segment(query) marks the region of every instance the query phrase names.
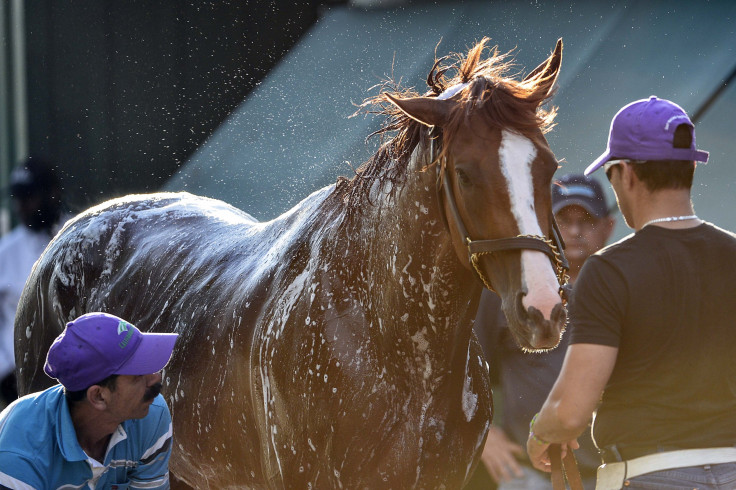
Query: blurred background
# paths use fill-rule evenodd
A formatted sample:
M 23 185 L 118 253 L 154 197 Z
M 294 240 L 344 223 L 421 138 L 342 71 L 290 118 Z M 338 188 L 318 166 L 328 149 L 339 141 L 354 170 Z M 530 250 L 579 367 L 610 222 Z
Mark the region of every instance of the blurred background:
M 0 233 L 12 226 L 6 180 L 14 164 L 28 155 L 38 155 L 56 163 L 67 204 L 72 213 L 125 193 L 183 190 L 224 200 L 265 221 L 278 215 L 316 189 L 334 182 L 339 174 L 349 176 L 376 148 L 364 138 L 382 122 L 370 116 L 349 117 L 373 86 L 390 76 L 423 93 L 436 48 L 439 55 L 465 50 L 485 35 L 503 51 L 514 50 L 519 72 L 530 71 L 547 56 L 560 36 L 565 45 L 558 95 L 552 102 L 560 109 L 556 127 L 547 137 L 562 167 L 559 172 L 580 171 L 605 149 L 610 119 L 623 104 L 654 94 L 678 102 L 696 119 L 698 146 L 711 152 L 711 163 L 697 170 L 694 196 L 696 211 L 703 218 L 736 230 L 734 160 L 736 115 L 736 2 L 724 1 L 446 1 L 356 0 L 350 1 L 224 1 L 2 0 L 0 10 L 0 190 Z M 618 238 L 629 232 L 623 224 L 616 226 Z

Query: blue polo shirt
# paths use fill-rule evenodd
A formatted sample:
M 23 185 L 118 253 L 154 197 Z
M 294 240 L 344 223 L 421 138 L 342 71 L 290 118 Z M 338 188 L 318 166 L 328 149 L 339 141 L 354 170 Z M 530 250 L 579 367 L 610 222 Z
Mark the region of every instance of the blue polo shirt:
M 169 489 L 168 465 L 172 441 L 172 428 L 170 412 L 161 394 L 153 401 L 146 418 L 124 421 L 113 433 L 103 461 L 99 462 L 87 456 L 78 442 L 62 387 L 57 385 L 44 391 L 28 395 L 12 403 L 0 415 L 0 489 L 91 489 Z

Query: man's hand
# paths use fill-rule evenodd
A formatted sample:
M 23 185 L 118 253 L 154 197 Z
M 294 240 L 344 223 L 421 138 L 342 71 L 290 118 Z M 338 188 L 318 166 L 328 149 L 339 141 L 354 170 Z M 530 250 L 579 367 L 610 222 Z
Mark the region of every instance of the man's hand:
M 551 472 L 551 462 L 548 451 L 550 444 L 541 442 L 537 439 L 530 436 L 527 442 L 527 453 L 530 459 L 532 466 L 537 469 L 547 473 Z M 561 448 L 561 458 L 564 458 L 567 452 L 579 448 L 579 445 L 576 439 L 560 444 Z
M 524 476 L 517 458 L 524 457 L 524 451 L 522 447 L 510 440 L 500 427 L 491 425 L 481 458 L 482 461 L 489 473 L 496 483 L 499 483 Z
M 563 458 L 567 449 L 578 449 L 577 437 L 588 427 L 592 414 L 601 398 L 603 391 L 616 363 L 618 348 L 604 345 L 579 343 L 568 346 L 561 371 L 541 410 L 530 422 L 530 433 L 527 443 L 527 452 L 533 466 L 541 471 L 550 472 L 551 468 L 547 450 L 551 442 L 561 442 Z

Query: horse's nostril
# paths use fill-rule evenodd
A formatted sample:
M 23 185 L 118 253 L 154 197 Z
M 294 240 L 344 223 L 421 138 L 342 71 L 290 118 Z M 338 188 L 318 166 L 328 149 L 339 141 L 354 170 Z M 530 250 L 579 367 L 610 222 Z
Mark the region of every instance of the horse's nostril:
M 526 312 L 527 318 L 526 320 L 531 333 L 530 338 L 530 342 L 532 350 L 543 350 L 555 348 L 559 343 L 566 316 L 565 310 L 560 303 L 553 310 L 551 320 L 545 319 L 541 312 L 537 309 L 533 307 L 529 307 Z
M 517 311 L 522 312 L 523 316 L 527 314 L 527 310 L 525 306 L 524 305 L 523 300 L 527 292 L 523 291 L 519 291 L 516 295 L 516 299 L 515 299 Z
M 555 327 L 561 328 L 566 323 L 567 319 L 567 312 L 565 308 L 562 303 L 558 303 L 553 309 L 552 314 L 550 319 Z
M 536 326 L 535 330 L 539 330 L 541 326 L 543 328 L 547 322 L 546 322 L 544 317 L 540 310 L 532 306 L 528 308 L 526 312 L 527 314 L 527 320 L 534 326 Z

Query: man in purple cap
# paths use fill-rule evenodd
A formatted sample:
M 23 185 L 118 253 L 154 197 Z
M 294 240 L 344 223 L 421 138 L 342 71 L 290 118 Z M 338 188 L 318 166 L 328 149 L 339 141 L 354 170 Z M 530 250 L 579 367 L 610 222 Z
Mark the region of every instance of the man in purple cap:
M 107 313 L 88 313 L 70 322 L 49 349 L 44 372 L 61 383 L 44 391 L 27 395 L 8 406 L 0 415 L 0 488 L 28 489 L 76 488 L 135 489 L 169 489 L 168 461 L 171 453 L 172 429 L 170 412 L 160 392 L 162 378 L 160 372 L 170 359 L 178 334 L 143 333 L 126 321 Z
M 736 304 L 733 300 L 733 282 L 736 275 L 736 235 L 701 220 L 694 212 L 690 194 L 696 162 L 707 162 L 708 154 L 696 148 L 694 126 L 682 108 L 669 101 L 653 97 L 626 105 L 612 119 L 607 151 L 587 168 L 586 175 L 603 167 L 616 195 L 618 205 L 628 226 L 636 232 L 587 259 L 579 275 L 570 301 L 570 342 L 561 373 L 540 412 L 532 419 L 526 450 L 536 468 L 550 472 L 548 449 L 550 443 L 559 443 L 573 449 L 595 410 L 593 435 L 604 464 L 598 468 L 598 489 L 638 488 L 733 489 L 736 476 L 736 363 L 732 362 L 736 346 Z

